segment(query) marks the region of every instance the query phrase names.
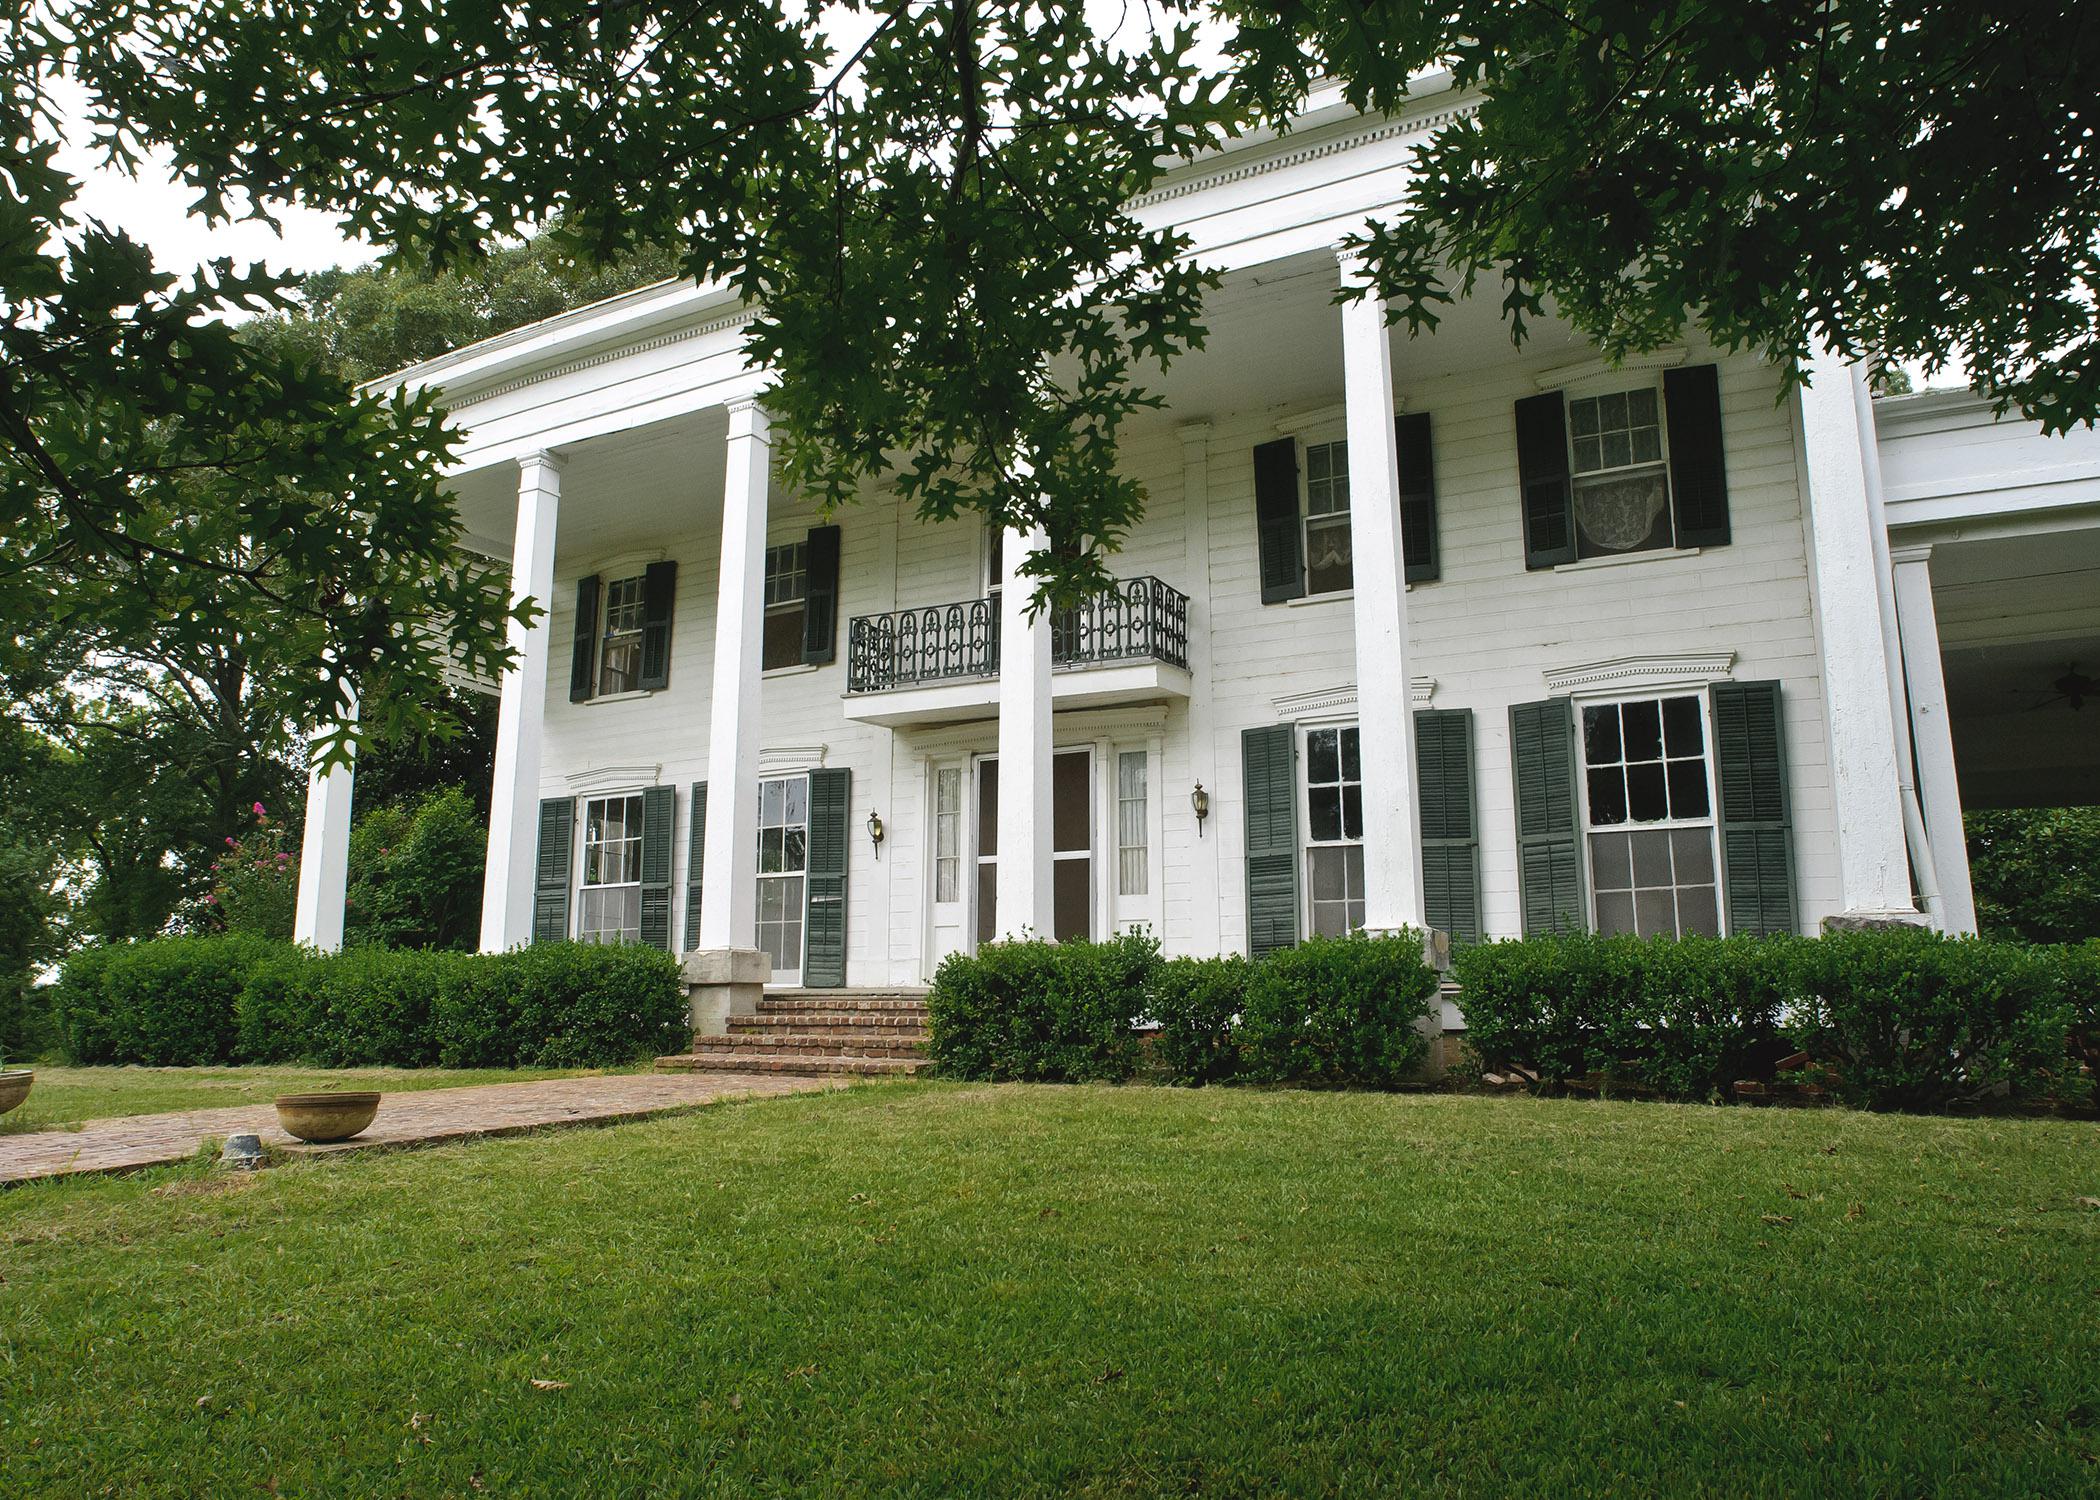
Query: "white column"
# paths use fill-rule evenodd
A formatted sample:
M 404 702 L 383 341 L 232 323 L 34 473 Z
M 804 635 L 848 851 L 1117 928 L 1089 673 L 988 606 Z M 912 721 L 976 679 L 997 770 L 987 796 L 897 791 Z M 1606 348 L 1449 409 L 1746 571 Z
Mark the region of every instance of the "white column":
M 770 423 L 764 410 L 754 396 L 730 402 L 708 748 L 708 802 L 699 947 L 710 952 L 756 949 L 756 863 L 764 572 L 770 466 Z
M 1045 544 L 1043 532 L 1008 530 L 1003 537 L 998 740 L 997 893 L 994 925 L 1000 938 L 1049 938 L 1054 934 L 1051 635 L 1048 610 L 1030 612 L 1037 579 L 1019 572 L 1024 559 Z
M 1812 585 L 1819 639 L 1839 861 L 1841 915 L 1852 917 L 1915 917 L 1899 784 L 1897 736 L 1891 698 L 1891 663 L 1883 638 L 1864 444 L 1872 439 L 1862 431 L 1849 367 L 1838 355 L 1824 350 L 1811 359 L 1799 402 Z
M 1192 687 L 1187 710 L 1189 787 L 1168 786 L 1162 773 L 1155 793 L 1167 819 L 1193 818 L 1191 795 L 1197 783 L 1214 795 L 1219 784 L 1212 660 L 1209 514 L 1210 422 L 1193 420 L 1179 427 L 1183 456 L 1184 583 L 1190 597 L 1188 655 Z M 1186 946 L 1174 948 L 1201 957 L 1216 956 L 1222 948 L 1217 830 L 1208 821 L 1197 827 L 1185 868 L 1167 865 L 1163 849 L 1159 876 L 1163 899 L 1168 882 L 1186 878 L 1190 924 Z
M 1964 827 L 1929 566 L 1930 547 L 1896 548 L 1892 553 L 1895 598 L 1923 812 L 1942 904 L 1942 924 L 1949 932 L 1973 934 L 1977 930 Z
M 539 610 L 529 626 L 512 619 L 507 640 L 516 656 L 501 680 L 480 939 L 481 952 L 499 952 L 531 941 L 542 743 L 547 688 L 561 461 L 544 450 L 519 461 L 519 485 L 510 595 L 513 604 L 529 598 Z
M 343 944 L 347 874 L 347 859 L 352 810 L 353 766 L 346 762 L 324 772 L 317 766 L 310 767 L 295 912 L 294 941 L 327 952 L 339 951 Z M 350 694 L 344 726 L 355 725 L 357 714 L 355 693 Z
M 1357 694 L 1364 818 L 1365 927 L 1374 933 L 1426 927 L 1417 800 L 1391 355 L 1383 300 L 1374 294 L 1342 303 L 1342 340 L 1348 449 Z M 1360 261 L 1346 252 L 1339 257 L 1344 287 L 1368 285 Z

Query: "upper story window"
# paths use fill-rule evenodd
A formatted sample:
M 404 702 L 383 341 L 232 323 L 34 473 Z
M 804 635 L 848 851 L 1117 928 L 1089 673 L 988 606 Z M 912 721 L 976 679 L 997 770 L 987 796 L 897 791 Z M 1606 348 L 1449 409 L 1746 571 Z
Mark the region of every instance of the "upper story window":
M 1568 400 L 1567 411 L 1578 557 L 1586 558 L 1673 547 L 1674 543 L 1661 404 L 1653 386 Z
M 1581 722 L 1589 859 L 1596 931 L 1651 936 L 1718 935 L 1720 931 L 1710 773 L 1703 698 L 1694 694 L 1583 706 Z
M 602 696 L 632 691 L 639 686 L 645 613 L 643 575 L 610 581 L 605 587 L 596 691 Z
M 1311 932 L 1316 935 L 1339 936 L 1362 927 L 1365 913 L 1362 794 L 1359 731 L 1356 726 L 1310 729 L 1305 735 L 1306 867 Z
M 768 548 L 765 559 L 764 602 L 765 610 L 762 665 L 765 670 L 797 665 L 805 661 L 805 614 L 808 584 L 806 543 L 796 542 Z
M 1304 537 L 1307 593 L 1314 595 L 1350 590 L 1353 582 L 1353 553 L 1350 520 L 1350 491 L 1347 441 L 1337 441 L 1305 445 L 1305 508 Z

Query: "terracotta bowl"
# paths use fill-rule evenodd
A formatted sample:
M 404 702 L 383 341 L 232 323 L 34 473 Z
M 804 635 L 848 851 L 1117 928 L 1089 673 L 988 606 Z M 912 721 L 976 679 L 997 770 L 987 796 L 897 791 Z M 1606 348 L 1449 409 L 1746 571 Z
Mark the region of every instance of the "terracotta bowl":
M 5 1114 L 21 1104 L 29 1093 L 35 1076 L 32 1070 L 0 1070 L 0 1114 Z
M 331 1143 L 350 1139 L 366 1129 L 374 1120 L 382 1095 L 377 1092 L 325 1092 L 281 1096 L 275 1101 L 280 1123 L 287 1133 L 307 1143 Z

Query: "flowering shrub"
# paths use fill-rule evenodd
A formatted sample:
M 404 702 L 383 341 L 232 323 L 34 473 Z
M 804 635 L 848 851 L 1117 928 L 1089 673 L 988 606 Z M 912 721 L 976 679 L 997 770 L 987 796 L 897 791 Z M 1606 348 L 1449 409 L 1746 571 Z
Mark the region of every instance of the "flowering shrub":
M 298 879 L 297 852 L 287 829 L 269 817 L 262 802 L 253 803 L 254 826 L 242 836 L 225 838 L 225 850 L 213 864 L 214 887 L 204 899 L 208 910 L 208 924 L 225 930 L 282 939 L 292 936 Z

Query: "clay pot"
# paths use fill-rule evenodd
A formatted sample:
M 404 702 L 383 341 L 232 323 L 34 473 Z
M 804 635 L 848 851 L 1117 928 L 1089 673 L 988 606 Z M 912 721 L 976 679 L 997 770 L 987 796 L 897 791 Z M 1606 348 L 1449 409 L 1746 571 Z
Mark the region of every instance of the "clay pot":
M 281 1096 L 275 1101 L 280 1122 L 284 1130 L 299 1140 L 311 1143 L 331 1143 L 350 1139 L 366 1129 L 374 1120 L 382 1095 L 377 1092 L 326 1092 Z
M 29 1094 L 35 1075 L 32 1070 L 0 1070 L 0 1114 L 5 1114 L 21 1104 Z

